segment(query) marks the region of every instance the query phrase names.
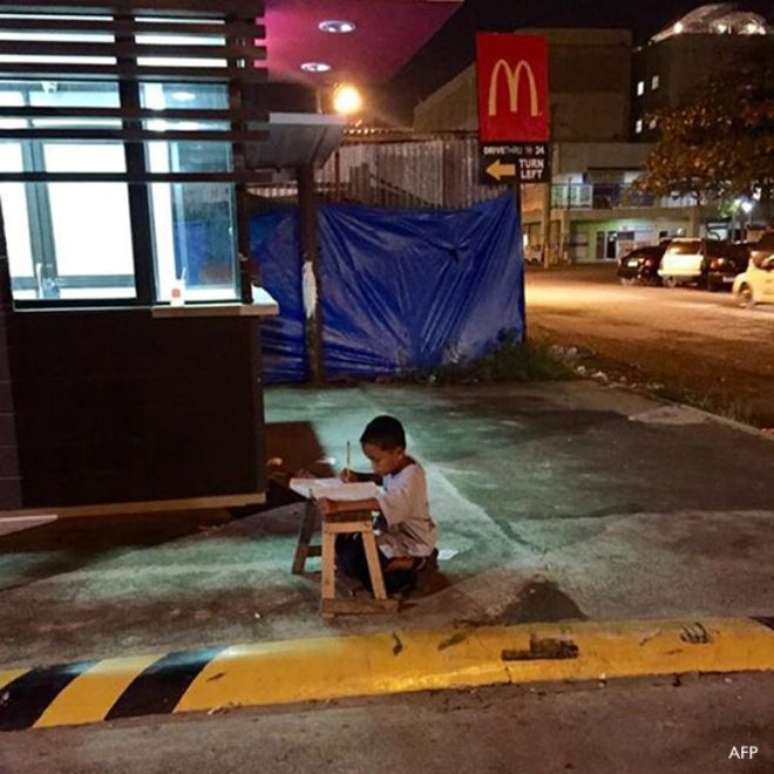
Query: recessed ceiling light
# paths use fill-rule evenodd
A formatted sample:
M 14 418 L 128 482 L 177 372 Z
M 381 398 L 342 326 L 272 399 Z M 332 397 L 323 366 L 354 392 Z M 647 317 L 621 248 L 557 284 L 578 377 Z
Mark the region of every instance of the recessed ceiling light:
M 301 64 L 300 69 L 306 72 L 315 73 L 320 73 L 327 72 L 331 70 L 331 65 L 321 62 L 308 62 Z
M 194 93 L 186 91 L 177 91 L 172 93 L 172 98 L 177 101 L 182 102 L 188 102 L 196 100 L 196 96 Z
M 352 22 L 344 20 L 326 20 L 321 22 L 318 26 L 321 31 L 331 33 L 350 33 L 355 31 L 356 25 Z

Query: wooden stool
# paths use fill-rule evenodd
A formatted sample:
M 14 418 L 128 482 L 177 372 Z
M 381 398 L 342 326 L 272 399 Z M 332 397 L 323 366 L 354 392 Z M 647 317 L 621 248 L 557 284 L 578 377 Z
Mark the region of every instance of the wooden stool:
M 398 606 L 398 601 L 387 597 L 370 514 L 366 512 L 331 513 L 322 519 L 322 546 L 309 545 L 314 532 L 317 512 L 314 502 L 308 501 L 302 520 L 292 570 L 293 574 L 303 574 L 307 557 L 322 556 L 321 611 L 325 618 L 338 614 L 357 614 L 379 612 L 394 612 Z M 374 598 L 348 599 L 335 598 L 335 543 L 337 534 L 360 533 L 366 556 Z

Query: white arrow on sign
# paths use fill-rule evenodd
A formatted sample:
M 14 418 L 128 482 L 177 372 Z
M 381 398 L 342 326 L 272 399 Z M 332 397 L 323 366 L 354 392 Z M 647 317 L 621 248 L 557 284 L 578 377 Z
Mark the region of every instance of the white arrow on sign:
M 504 164 L 497 158 L 491 165 L 487 167 L 486 172 L 499 182 L 504 177 L 514 177 L 516 173 L 516 166 L 513 164 Z

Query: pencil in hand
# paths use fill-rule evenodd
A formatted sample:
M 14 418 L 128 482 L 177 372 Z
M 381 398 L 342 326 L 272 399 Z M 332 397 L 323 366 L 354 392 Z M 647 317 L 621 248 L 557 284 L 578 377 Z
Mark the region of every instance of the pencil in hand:
M 351 445 L 349 441 L 347 441 L 346 452 L 346 465 L 342 471 L 341 470 L 340 479 L 345 483 L 350 483 L 356 481 L 357 478 L 351 469 Z

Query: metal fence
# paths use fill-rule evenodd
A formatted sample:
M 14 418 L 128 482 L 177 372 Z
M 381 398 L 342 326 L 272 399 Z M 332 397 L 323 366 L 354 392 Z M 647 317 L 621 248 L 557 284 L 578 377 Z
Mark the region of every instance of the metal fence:
M 461 208 L 497 197 L 505 187 L 481 184 L 478 142 L 475 136 L 465 137 L 443 137 L 396 142 L 346 143 L 332 156 L 318 174 L 318 188 L 329 198 L 336 201 L 349 201 L 384 207 Z
M 350 134 L 323 167 L 315 170 L 316 192 L 325 201 L 363 204 L 370 206 L 404 208 L 463 208 L 495 198 L 509 189 L 505 186 L 482 184 L 478 134 L 464 132 L 419 136 L 409 132 L 390 131 L 379 134 L 365 129 L 363 135 Z M 613 210 L 622 208 L 687 207 L 692 205 L 691 198 L 656 197 L 636 190 L 630 185 L 611 183 L 566 184 L 558 183 L 551 186 L 551 209 Z M 291 179 L 286 182 L 270 182 L 250 185 L 251 192 L 271 202 L 296 202 L 297 184 Z M 543 189 L 538 185 L 522 186 L 522 203 L 524 211 L 535 211 L 543 208 Z
M 462 208 L 495 198 L 508 189 L 504 186 L 490 185 L 481 183 L 478 142 L 476 134 L 460 134 L 423 137 L 392 135 L 373 139 L 351 137 L 331 156 L 323 167 L 315 171 L 316 190 L 325 201 L 363 204 L 370 206 L 405 208 Z M 283 183 L 275 182 L 250 186 L 251 192 L 265 199 L 280 202 L 293 202 L 297 194 L 295 181 Z

